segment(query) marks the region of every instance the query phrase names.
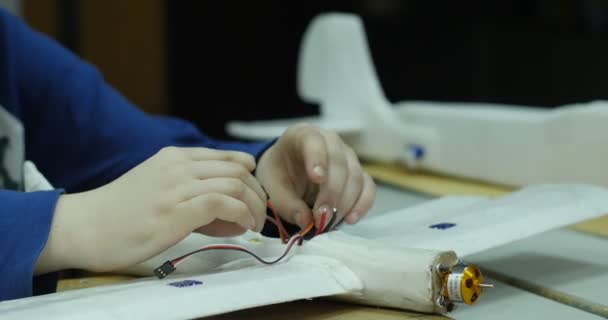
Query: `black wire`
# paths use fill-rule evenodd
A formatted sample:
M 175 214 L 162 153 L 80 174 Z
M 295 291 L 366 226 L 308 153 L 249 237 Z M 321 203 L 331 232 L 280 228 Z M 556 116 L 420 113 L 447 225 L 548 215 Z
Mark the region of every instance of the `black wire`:
M 329 232 L 331 229 L 331 227 L 337 218 L 338 214 L 337 215 L 337 210 L 338 209 L 334 208 L 332 210 L 332 217 L 328 223 L 326 224 L 325 229 L 322 233 Z
M 212 250 L 227 250 L 238 251 L 246 253 L 253 257 L 260 262 L 267 265 L 273 264 L 278 262 L 281 260 L 290 252 L 291 248 L 295 243 L 295 241 L 288 246 L 281 256 L 276 259 L 272 261 L 268 261 L 264 260 L 252 252 L 245 249 L 237 248 L 201 248 L 178 257 L 169 261 L 173 264 L 177 261 L 188 257 L 197 253 Z M 337 213 L 337 209 L 333 207 L 332 213 L 332 217 L 328 223 L 326 224 L 324 230 L 320 233 L 325 233 L 330 231 L 332 225 L 336 220 L 338 215 Z M 299 245 L 301 245 L 303 240 L 308 240 L 314 236 L 316 228 L 313 228 L 310 232 L 300 237 L 299 241 Z M 341 219 L 336 226 L 337 227 L 343 223 L 344 219 Z
M 180 260 L 197 253 L 212 250 L 228 250 L 244 252 L 250 255 L 260 262 L 267 265 L 273 264 L 278 262 L 284 258 L 288 254 L 295 243 L 295 241 L 288 245 L 288 246 L 281 256 L 272 261 L 267 261 L 258 256 L 252 252 L 245 249 L 237 248 L 202 248 L 183 255 L 177 258 L 170 260 L 173 263 L 178 260 Z

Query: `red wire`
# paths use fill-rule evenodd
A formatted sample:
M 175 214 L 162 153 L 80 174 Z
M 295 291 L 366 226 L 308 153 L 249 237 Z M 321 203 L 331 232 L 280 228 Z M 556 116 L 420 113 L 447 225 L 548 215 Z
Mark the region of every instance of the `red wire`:
M 316 236 L 322 233 L 325 227 L 325 221 L 327 216 L 327 212 L 323 212 L 323 213 L 321 216 L 319 226 L 316 231 L 315 233 L 315 237 Z
M 272 211 L 274 218 L 267 215 L 267 219 L 277 227 L 279 234 L 282 243 L 287 244 L 283 253 L 277 259 L 270 261 L 265 260 L 260 257 L 245 247 L 237 245 L 227 244 L 217 244 L 205 246 L 174 259 L 170 261 L 174 268 L 194 254 L 205 251 L 214 250 L 231 250 L 243 252 L 249 254 L 260 262 L 266 264 L 273 264 L 278 262 L 284 258 L 288 254 L 295 243 L 297 242 L 302 246 L 303 237 L 311 231 L 315 224 L 312 220 L 306 227 L 302 229 L 293 236 L 290 236 L 284 227 L 278 214 L 270 201 L 267 202 L 268 208 Z M 320 225 L 315 234 L 315 236 L 323 232 L 326 226 L 324 226 L 327 216 L 327 212 L 324 212 L 320 220 Z
M 285 244 L 290 237 L 289 233 L 287 232 L 282 223 L 282 221 L 279 216 L 271 202 L 268 199 L 267 204 L 268 208 L 271 210 L 274 216 L 275 224 L 277 227 L 279 232 L 279 236 L 281 240 L 281 242 Z
M 272 223 L 278 228 L 279 228 L 279 224 L 278 223 L 274 218 L 270 216 L 266 216 L 267 220 L 268 220 Z

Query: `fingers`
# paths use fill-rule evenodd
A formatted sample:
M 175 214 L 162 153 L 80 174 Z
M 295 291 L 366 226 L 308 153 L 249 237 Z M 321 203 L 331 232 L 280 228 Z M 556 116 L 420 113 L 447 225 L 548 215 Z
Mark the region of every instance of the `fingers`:
M 206 225 L 194 230 L 194 232 L 201 233 L 209 236 L 216 237 L 231 237 L 240 235 L 246 232 L 246 229 L 237 224 L 232 222 L 228 222 L 221 220 L 214 220 L 214 221 Z
M 322 130 L 306 125 L 297 125 L 295 133 L 297 151 L 304 163 L 310 182 L 319 186 L 319 191 L 313 205 L 313 216 L 317 227 L 333 227 L 344 218 L 349 223 L 355 223 L 365 216 L 373 204 L 375 196 L 375 184 L 369 175 L 363 171 L 357 156 L 351 148 L 345 145 L 339 136 L 335 133 Z M 293 203 L 293 207 L 283 208 L 291 212 L 303 211 L 301 201 L 297 202 L 294 195 L 285 195 L 285 198 L 294 198 L 287 203 Z M 319 226 L 322 214 L 326 215 L 326 222 L 333 221 L 332 226 Z M 319 175 L 319 170 L 315 170 L 315 166 L 319 166 L 323 169 Z M 336 208 L 337 217 L 333 217 L 333 208 Z M 294 188 L 284 188 L 289 191 Z M 277 193 L 273 190 L 273 197 Z
M 333 217 L 332 208 L 338 208 L 338 214 L 343 215 L 343 211 L 337 206 L 340 204 L 346 185 L 347 180 L 349 176 L 347 155 L 342 142 L 338 136 L 334 133 L 323 133 L 327 147 L 327 151 L 329 160 L 326 181 L 320 185 L 319 193 L 315 202 L 313 214 L 317 227 L 324 227 L 319 225 L 322 215 L 326 214 L 326 221 L 330 221 Z
M 306 124 L 300 124 L 295 126 L 285 134 L 289 135 L 293 135 L 296 142 L 293 146 L 295 147 L 294 153 L 298 154 L 301 159 L 304 163 L 307 175 L 311 181 L 318 184 L 324 182 L 326 178 L 328 167 L 328 153 L 329 147 L 326 143 L 326 139 L 318 129 Z
M 240 179 L 234 178 L 225 178 L 213 178 L 202 180 L 194 180 L 186 186 L 181 196 L 185 199 L 182 203 L 186 203 L 183 208 L 193 210 L 187 214 L 197 214 L 239 224 L 243 227 L 258 232 L 262 230 L 266 217 L 266 199 L 260 199 L 259 195 Z M 200 204 L 197 199 L 208 199 L 203 196 L 208 194 L 210 195 L 217 194 L 228 197 L 232 200 L 240 202 L 245 205 L 248 213 L 246 219 L 239 216 L 239 221 L 232 220 L 233 216 L 231 212 L 225 212 L 237 204 L 229 204 L 225 207 L 215 202 L 216 198 L 211 198 L 208 203 L 203 203 L 200 208 L 190 207 L 188 203 L 192 203 L 196 205 Z M 199 227 L 203 225 L 199 224 L 192 227 Z M 220 199 L 228 201 L 225 197 Z
M 362 190 L 357 200 L 351 210 L 347 214 L 344 218 L 346 222 L 350 224 L 354 224 L 361 220 L 369 211 L 373 205 L 376 193 L 376 187 L 375 183 L 369 174 L 363 171 L 363 185 Z
M 254 191 L 263 202 L 266 202 L 267 197 L 265 192 L 255 177 L 243 165 L 231 162 L 221 161 L 216 161 L 198 161 L 190 163 L 187 169 L 190 175 L 197 179 L 206 179 L 224 177 L 229 177 L 242 180 L 250 189 Z
M 185 159 L 195 161 L 205 161 L 212 160 L 233 162 L 241 164 L 250 172 L 254 170 L 256 165 L 254 157 L 249 154 L 243 152 L 219 150 L 197 147 L 166 147 L 159 152 L 166 156 L 181 159 Z
M 338 212 L 338 216 L 335 220 L 334 225 L 341 221 L 346 216 L 351 214 L 353 208 L 361 196 L 364 186 L 365 181 L 364 178 L 364 171 L 363 171 L 356 155 L 352 149 L 348 147 L 345 147 L 346 160 L 347 162 L 348 177 L 341 196 L 338 200 L 337 208 Z M 333 227 L 332 225 L 327 227 Z
M 169 193 L 176 195 L 180 212 L 186 217 L 186 221 L 194 222 L 190 229 L 207 225 L 216 220 L 225 222 L 229 224 L 213 223 L 217 228 L 206 233 L 218 232 L 220 234 L 239 232 L 241 228 L 259 231 L 263 228 L 266 212 L 266 194 L 251 172 L 255 167 L 255 160 L 251 155 L 241 152 L 216 150 L 204 148 L 186 148 L 168 147 L 161 150 L 159 154 L 167 165 L 159 170 L 166 170 L 174 179 Z
M 273 194 L 272 201 L 274 208 L 281 216 L 281 218 L 290 223 L 297 225 L 302 228 L 309 224 L 312 219 L 312 214 L 309 207 L 300 196 L 297 195 L 293 187 L 291 182 L 287 176 L 282 176 L 269 181 L 265 186 L 266 191 L 270 194 Z
M 174 220 L 177 222 L 186 223 L 186 227 L 192 230 L 208 225 L 216 219 L 234 223 L 245 229 L 254 229 L 256 224 L 256 220 L 248 205 L 243 201 L 226 194 L 220 193 L 205 193 L 180 203 L 177 207 L 180 218 Z

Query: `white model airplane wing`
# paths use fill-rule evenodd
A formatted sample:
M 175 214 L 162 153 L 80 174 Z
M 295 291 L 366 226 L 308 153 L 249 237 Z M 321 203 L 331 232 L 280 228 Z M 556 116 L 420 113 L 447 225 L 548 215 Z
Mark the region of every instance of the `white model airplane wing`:
M 438 250 L 455 249 L 460 255 L 467 255 L 526 237 L 541 232 L 608 213 L 608 189 L 581 185 L 534 186 L 497 199 L 488 199 L 477 197 L 451 197 L 430 201 L 416 207 L 392 212 L 369 219 L 356 226 L 318 236 L 301 247 L 287 260 L 271 266 L 259 265 L 251 259 L 230 255 L 216 256 L 201 254 L 198 261 L 210 260 L 215 263 L 199 263 L 198 267 L 195 259 L 184 265 L 184 270 L 197 274 L 171 276 L 162 280 L 147 278 L 128 283 L 58 293 L 44 296 L 0 302 L 0 313 L 3 319 L 24 319 L 28 318 L 65 319 L 86 317 L 92 319 L 127 319 L 136 318 L 157 319 L 202 317 L 252 307 L 306 298 L 339 295 L 346 300 L 369 304 L 429 312 L 443 312 L 436 303 L 441 295 L 443 282 L 432 267 L 439 264 L 454 265 L 456 257 L 453 253 Z M 233 243 L 244 244 L 266 256 L 276 255 L 281 246 L 273 239 L 248 234 L 243 237 L 233 239 Z M 189 245 L 180 244 L 175 248 L 204 245 L 217 239 L 207 237 L 189 238 Z M 153 270 L 164 258 L 151 260 L 145 270 Z M 162 256 L 174 258 L 177 252 L 171 250 Z M 257 241 L 249 241 L 252 235 Z
M 321 117 L 302 117 L 302 118 L 270 120 L 249 121 L 245 122 L 236 121 L 227 123 L 227 130 L 232 136 L 253 140 L 268 140 L 280 136 L 288 128 L 298 123 L 305 122 L 314 126 L 334 131 L 341 136 L 349 136 L 358 134 L 364 127 L 363 122 L 352 119 L 329 120 Z
M 381 239 L 390 243 L 399 243 L 410 247 L 441 250 L 453 250 L 462 257 L 528 237 L 539 233 L 603 215 L 608 213 L 608 191 L 604 188 L 587 185 L 544 185 L 531 187 L 494 199 L 465 196 L 449 196 L 408 208 L 373 217 L 361 224 L 344 228 L 345 232 L 372 239 Z
M 3 319 L 188 319 L 220 314 L 262 305 L 266 305 L 301 299 L 341 294 L 362 289 L 362 284 L 358 277 L 340 262 L 330 258 L 303 255 L 294 257 L 287 262 L 271 266 L 250 266 L 246 268 L 204 275 L 194 275 L 165 278 L 161 280 L 147 278 L 126 283 L 63 292 L 37 297 L 0 302 L 0 314 Z

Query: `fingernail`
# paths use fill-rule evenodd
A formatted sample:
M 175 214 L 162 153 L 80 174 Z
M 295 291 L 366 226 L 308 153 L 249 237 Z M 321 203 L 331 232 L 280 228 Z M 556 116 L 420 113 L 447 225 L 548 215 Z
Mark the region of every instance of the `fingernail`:
M 323 168 L 319 165 L 315 165 L 313 168 L 313 172 L 319 176 L 319 177 L 323 177 L 325 176 L 325 172 Z

